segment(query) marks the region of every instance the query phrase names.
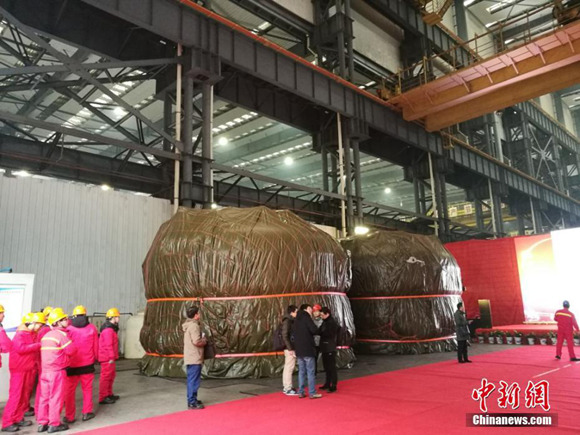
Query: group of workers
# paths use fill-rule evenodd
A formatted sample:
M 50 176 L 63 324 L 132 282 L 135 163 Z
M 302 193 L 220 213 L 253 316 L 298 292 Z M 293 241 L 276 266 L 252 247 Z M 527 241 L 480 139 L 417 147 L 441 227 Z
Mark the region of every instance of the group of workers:
M 109 309 L 99 334 L 96 327 L 89 322 L 86 308 L 81 305 L 74 308 L 71 318 L 60 308 L 47 307 L 41 312 L 29 313 L 25 315 L 12 340 L 7 335 L 2 325 L 5 316 L 4 307 L 0 304 L 0 353 L 9 353 L 9 364 L 10 378 L 9 395 L 2 418 L 2 432 L 17 432 L 22 427 L 31 426 L 33 422 L 23 417 L 37 416 L 38 432 L 52 433 L 68 430 L 68 425 L 76 421 L 75 397 L 77 386 L 81 384 L 83 400 L 82 420 L 86 421 L 95 417 L 92 399 L 95 363 L 100 363 L 101 371 L 99 382 L 99 404 L 114 404 L 120 397 L 113 394 L 113 385 L 116 374 L 116 361 L 118 357 L 118 326 L 120 315 L 118 308 Z M 30 407 L 30 399 L 36 385 L 35 407 Z M 65 418 L 61 421 L 63 406 L 65 410 Z

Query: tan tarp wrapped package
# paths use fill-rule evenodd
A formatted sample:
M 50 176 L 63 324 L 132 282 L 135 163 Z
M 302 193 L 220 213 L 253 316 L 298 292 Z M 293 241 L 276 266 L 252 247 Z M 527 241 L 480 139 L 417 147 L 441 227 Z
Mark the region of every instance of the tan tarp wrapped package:
M 162 225 L 150 249 L 143 266 L 147 307 L 140 340 L 147 353 L 141 363 L 141 370 L 148 375 L 182 377 L 183 332 L 181 326 L 185 319 L 185 309 L 192 304 L 201 305 L 202 329 L 215 345 L 217 357 L 205 362 L 202 373 L 205 377 L 218 378 L 269 377 L 282 372 L 284 357 L 273 350 L 273 335 L 289 305 L 318 304 L 329 307 L 339 324 L 350 332 L 342 335 L 354 337 L 354 323 L 349 301 L 345 293 L 350 285 L 350 259 L 336 240 L 288 211 L 277 211 L 262 207 L 242 209 L 200 210 L 180 208 L 174 217 Z M 341 343 L 347 348 L 338 351 L 339 366 L 347 366 L 355 360 L 349 343 Z
M 397 231 L 375 231 L 363 236 L 353 237 L 342 242 L 343 247 L 351 252 L 353 277 L 349 293 L 357 330 L 357 351 L 364 353 L 407 354 L 452 350 L 456 348 L 453 314 L 461 298 L 462 286 L 459 266 L 454 258 L 435 237 L 413 234 Z

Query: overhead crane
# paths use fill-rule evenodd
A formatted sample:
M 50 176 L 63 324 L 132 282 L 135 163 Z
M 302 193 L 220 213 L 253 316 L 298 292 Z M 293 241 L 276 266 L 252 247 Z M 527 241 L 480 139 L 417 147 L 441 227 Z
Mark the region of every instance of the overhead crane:
M 426 58 L 412 67 L 398 73 L 394 79 L 396 92 L 390 93 L 380 90 L 379 95 L 401 110 L 406 121 L 421 121 L 429 132 L 442 130 L 454 125 L 513 105 L 542 95 L 569 87 L 580 82 L 580 20 L 575 20 L 550 32 L 508 48 L 506 42 L 495 34 L 483 35 L 430 58 Z M 459 48 L 467 48 L 474 55 L 469 65 L 454 65 L 455 54 Z M 437 67 L 450 72 L 439 77 L 434 71 Z

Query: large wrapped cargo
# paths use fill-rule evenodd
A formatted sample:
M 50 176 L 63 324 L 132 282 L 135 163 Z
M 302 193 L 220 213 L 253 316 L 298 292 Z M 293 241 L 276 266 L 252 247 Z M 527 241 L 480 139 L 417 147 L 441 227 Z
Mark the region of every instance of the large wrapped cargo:
M 456 348 L 453 314 L 461 297 L 462 288 L 460 270 L 454 258 L 435 237 L 412 234 L 398 231 L 375 231 L 364 235 L 344 240 L 341 245 L 351 253 L 353 276 L 349 293 L 357 330 L 357 351 L 364 353 L 409 354 L 425 353 L 452 350 Z
M 318 303 L 331 309 L 335 318 L 354 338 L 354 321 L 346 291 L 350 285 L 350 259 L 335 239 L 288 211 L 277 211 L 262 207 L 241 209 L 201 210 L 180 208 L 174 217 L 162 225 L 143 264 L 147 307 L 140 340 L 147 353 L 141 363 L 141 371 L 148 375 L 183 377 L 182 357 L 183 347 L 182 323 L 185 319 L 185 309 L 193 303 L 201 306 L 202 328 L 215 345 L 218 356 L 204 363 L 202 375 L 211 378 L 269 377 L 281 373 L 284 361 L 283 353 L 273 350 L 273 334 L 290 304 Z M 336 357 L 341 367 L 354 362 L 354 355 L 349 343 L 345 342 Z

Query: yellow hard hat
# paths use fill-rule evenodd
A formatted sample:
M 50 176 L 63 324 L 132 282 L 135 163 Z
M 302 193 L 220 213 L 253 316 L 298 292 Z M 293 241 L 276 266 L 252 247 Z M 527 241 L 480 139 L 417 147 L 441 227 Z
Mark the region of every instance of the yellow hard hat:
M 118 309 L 116 308 L 112 308 L 107 311 L 106 316 L 107 318 L 118 317 L 120 316 L 120 313 Z
M 40 323 L 44 324 L 46 323 L 46 319 L 45 315 L 41 312 L 36 312 L 38 313 L 33 313 L 32 322 L 36 323 Z
M 63 308 L 54 308 L 48 317 L 48 324 L 53 325 L 59 321 L 67 317 L 67 314 L 61 309 Z
M 75 307 L 72 313 L 73 316 L 81 315 L 85 315 L 87 314 L 87 310 L 86 309 L 83 305 L 80 305 Z
M 5 311 L 4 306 L 0 304 L 0 313 L 4 313 Z
M 33 318 L 34 314 L 30 312 L 23 316 L 22 321 L 22 323 L 27 324 L 33 322 Z
M 52 311 L 53 309 L 52 307 L 48 306 L 44 308 L 42 312 L 46 318 L 47 317 L 48 317 Z

